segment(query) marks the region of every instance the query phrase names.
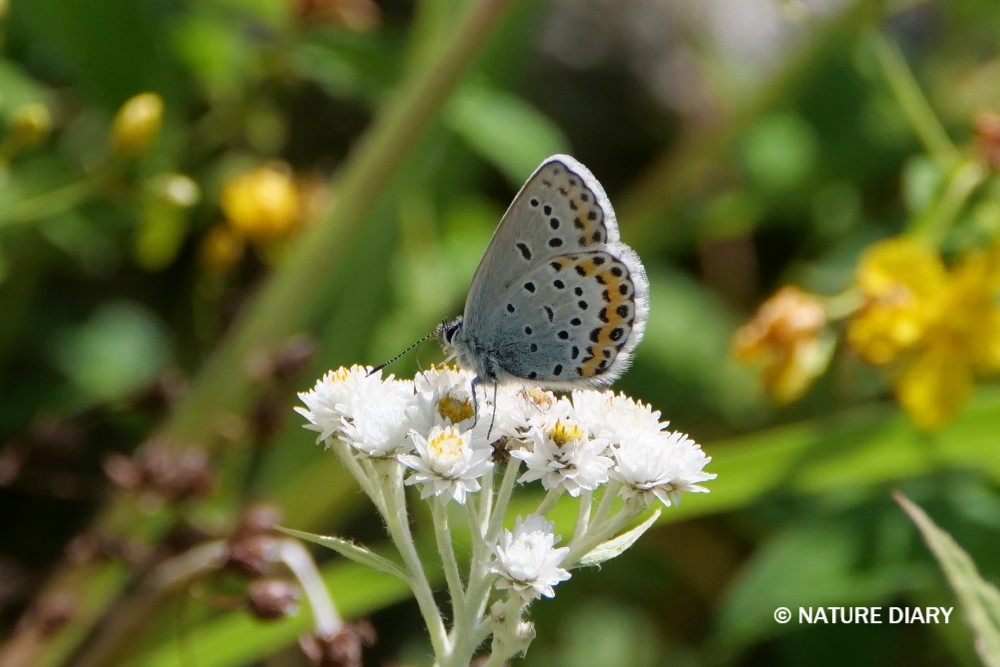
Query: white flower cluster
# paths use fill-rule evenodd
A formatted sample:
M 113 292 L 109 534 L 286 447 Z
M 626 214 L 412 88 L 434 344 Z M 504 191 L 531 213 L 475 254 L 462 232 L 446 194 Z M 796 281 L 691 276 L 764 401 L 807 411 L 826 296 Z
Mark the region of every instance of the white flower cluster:
M 433 516 L 455 614 L 455 626 L 435 642 L 440 665 L 450 662 L 439 654 L 453 657 L 457 665 L 483 640 L 482 629 L 491 588 L 508 592 L 515 605 L 495 617 L 518 620 L 524 607 L 535 598 L 554 595 L 553 585 L 570 578 L 569 569 L 616 556 L 638 537 L 618 534 L 656 501 L 667 507 L 680 502 L 682 492 L 707 492 L 700 484 L 716 476 L 703 470 L 711 459 L 685 434 L 668 430 L 659 412 L 622 394 L 590 390 L 559 397 L 547 391 L 506 386 L 479 392 L 478 403 L 473 395 L 473 375 L 448 367 L 433 367 L 407 382 L 355 365 L 326 373 L 311 390 L 298 394 L 305 407 L 296 408 L 327 447 L 334 447 L 382 514 L 393 540 L 406 558 L 408 531 L 404 494 L 392 484 L 418 485 L 423 499 L 435 497 Z M 450 541 L 447 506 L 452 502 L 466 507 L 475 545 L 465 585 L 459 573 Z M 512 531 L 502 530 L 506 509 L 517 482 L 524 484 L 538 481 L 547 493 L 532 515 L 517 518 Z M 580 499 L 579 517 L 568 546 L 556 548 L 561 539 L 544 515 L 563 494 Z M 526 647 L 523 631 L 494 622 L 488 631 L 509 655 Z M 503 468 L 499 488 L 494 488 L 495 468 Z M 476 617 L 462 623 L 459 614 Z

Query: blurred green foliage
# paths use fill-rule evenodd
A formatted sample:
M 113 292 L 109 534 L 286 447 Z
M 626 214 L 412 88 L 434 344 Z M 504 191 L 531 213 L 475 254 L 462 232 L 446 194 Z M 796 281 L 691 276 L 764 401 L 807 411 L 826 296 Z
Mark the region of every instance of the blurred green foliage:
M 753 372 L 729 360 L 730 338 L 753 308 L 783 283 L 834 296 L 850 285 L 859 253 L 879 238 L 947 220 L 938 243 L 949 258 L 995 241 L 1000 230 L 1000 184 L 973 129 L 976 112 L 1000 109 L 1000 7 L 992 0 L 941 2 L 723 2 L 591 2 L 512 3 L 471 45 L 461 45 L 464 12 L 490 2 L 329 0 L 94 0 L 0 0 L 0 492 L 1 622 L 11 632 L 54 568 L 60 589 L 80 593 L 65 628 L 43 636 L 27 664 L 235 665 L 300 660 L 294 638 L 308 626 L 308 614 L 265 626 L 217 598 L 239 595 L 239 585 L 218 576 L 164 594 L 126 624 L 129 578 L 186 542 L 177 535 L 224 536 L 250 501 L 276 502 L 289 526 L 382 544 L 380 531 L 347 477 L 302 429 L 292 412 L 296 392 L 329 367 L 385 360 L 461 309 L 468 282 L 509 199 L 542 158 L 569 151 L 595 171 L 616 206 L 624 240 L 636 247 L 651 276 L 652 308 L 646 338 L 619 388 L 653 405 L 713 455 L 711 493 L 664 513 L 665 524 L 600 571 L 581 571 L 533 609 L 540 634 L 524 665 L 977 664 L 970 633 L 955 613 L 947 626 L 803 626 L 773 622 L 776 606 L 957 604 L 939 570 L 888 493 L 902 488 L 969 552 L 987 581 L 1000 576 L 1000 454 L 995 445 L 1000 403 L 996 388 L 983 383 L 951 425 L 933 433 L 920 432 L 898 411 L 884 378 L 841 346 L 831 368 L 799 402 L 777 408 L 766 400 Z M 334 560 L 323 564 L 334 598 L 347 616 L 371 614 L 380 637 L 369 662 L 424 662 L 427 651 L 415 608 L 397 582 Z M 306 211 L 277 242 L 256 243 L 227 231 L 219 195 L 235 176 L 270 162 L 286 165 Z M 159 503 L 107 479 L 109 457 L 133 454 L 153 440 L 209 452 L 215 485 L 209 496 Z M 115 154 L 113 120 L 125 101 L 147 91 L 164 102 L 155 137 L 135 155 Z M 948 147 L 984 170 L 972 191 L 958 197 Z M 101 544 L 84 563 L 58 560 L 80 531 Z M 283 372 L 293 334 L 308 334 L 316 356 Z M 391 368 L 403 377 L 441 357 L 429 343 Z M 876 45 L 883 38 L 898 46 L 911 74 L 891 71 Z M 450 80 L 437 56 L 467 49 Z M 25 114 L 39 104 L 49 117 Z

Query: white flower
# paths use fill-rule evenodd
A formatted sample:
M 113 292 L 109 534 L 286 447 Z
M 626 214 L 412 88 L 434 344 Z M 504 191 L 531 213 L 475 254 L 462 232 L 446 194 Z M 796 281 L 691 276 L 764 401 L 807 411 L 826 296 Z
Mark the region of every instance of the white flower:
M 662 432 L 623 443 L 611 449 L 617 465 L 610 472 L 611 477 L 623 483 L 621 494 L 625 500 L 637 495 L 648 505 L 658 498 L 667 507 L 680 503 L 681 492 L 708 492 L 698 483 L 713 479 L 717 476 L 703 471 L 704 466 L 711 461 L 696 443 L 680 432 Z
M 405 436 L 409 429 L 407 411 L 413 402 L 413 382 L 396 380 L 391 376 L 383 381 L 380 371 L 369 375 L 370 369 L 355 365 L 349 369 L 341 368 L 324 375 L 310 391 L 298 395 L 307 408 L 295 407 L 296 411 L 303 415 L 309 422 L 305 427 L 319 432 L 317 442 L 339 437 L 367 455 L 375 457 L 386 456 L 409 446 Z
M 475 404 L 472 394 L 472 383 L 475 377 L 473 373 L 446 366 L 432 366 L 431 368 L 416 375 L 414 381 L 416 400 L 410 411 L 411 428 L 426 438 L 434 426 L 445 426 L 453 424 L 462 428 L 470 428 L 476 423 Z
M 496 585 L 498 589 L 513 589 L 525 602 L 545 596 L 550 598 L 554 596 L 553 586 L 570 578 L 570 572 L 558 566 L 569 552 L 568 548 L 553 548 L 559 539 L 553 532 L 554 524 L 537 515 L 531 515 L 525 519 L 518 517 L 513 532 L 503 530 L 493 550 L 496 560 L 490 570 L 500 576 Z
M 342 419 L 352 411 L 355 400 L 370 393 L 382 384 L 381 371 L 370 374 L 371 368 L 354 365 L 348 369 L 343 367 L 329 371 L 308 391 L 298 393 L 298 397 L 307 407 L 294 407 L 295 411 L 305 417 L 309 423 L 304 427 L 318 432 L 317 443 L 342 433 Z
M 474 438 L 471 430 L 462 431 L 454 426 L 434 426 L 427 438 L 412 430 L 410 434 L 418 455 L 406 454 L 398 456 L 400 462 L 415 471 L 406 481 L 406 485 L 423 484 L 420 497 L 427 498 L 434 495 L 444 500 L 451 499 L 464 505 L 466 493 L 478 491 L 480 487 L 477 478 L 489 472 L 494 464 L 489 460 L 493 449 L 484 440 Z
M 494 432 L 512 438 L 519 439 L 524 438 L 526 433 L 531 426 L 546 423 L 546 416 L 557 406 L 557 399 L 552 392 L 536 388 L 527 388 L 514 384 L 500 386 L 497 400 Z
M 573 391 L 572 402 L 575 412 L 594 436 L 605 438 L 613 445 L 634 441 L 661 432 L 668 426 L 668 422 L 660 422 L 661 412 L 652 410 L 650 405 L 636 401 L 628 396 L 607 391 Z
M 549 490 L 561 487 L 573 497 L 577 497 L 583 490 L 593 490 L 608 481 L 608 471 L 613 462 L 605 453 L 609 444 L 604 438 L 591 438 L 578 422 L 569 402 L 564 399 L 560 399 L 545 415 L 541 424 L 531 426 L 527 436 L 531 449 L 515 449 L 510 452 L 510 457 L 522 460 L 527 464 L 527 470 L 518 480 L 523 483 L 541 479 L 544 489 Z

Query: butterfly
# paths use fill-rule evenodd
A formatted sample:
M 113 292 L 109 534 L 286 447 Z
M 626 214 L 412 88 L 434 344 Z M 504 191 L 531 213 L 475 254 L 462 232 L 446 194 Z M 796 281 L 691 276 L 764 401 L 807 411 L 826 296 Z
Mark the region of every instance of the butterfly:
M 639 256 L 620 240 L 615 213 L 602 186 L 587 168 L 570 156 L 556 154 L 544 160 L 519 191 L 500 222 L 472 280 L 462 316 L 442 323 L 435 332 L 447 354 L 476 375 L 475 383 L 505 384 L 515 382 L 557 390 L 609 386 L 626 370 L 645 331 L 649 309 L 649 284 Z

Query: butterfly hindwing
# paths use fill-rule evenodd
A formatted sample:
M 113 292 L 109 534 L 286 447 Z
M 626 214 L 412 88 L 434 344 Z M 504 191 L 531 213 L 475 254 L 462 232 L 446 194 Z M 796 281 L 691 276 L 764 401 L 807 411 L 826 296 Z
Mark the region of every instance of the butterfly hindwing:
M 493 331 L 483 333 L 486 346 L 493 350 L 496 363 L 510 375 L 556 388 L 567 385 L 608 385 L 623 372 L 630 353 L 641 336 L 645 313 L 637 307 L 636 296 L 637 285 L 629 266 L 608 251 L 600 250 L 553 257 L 524 276 L 500 298 L 501 317 Z

